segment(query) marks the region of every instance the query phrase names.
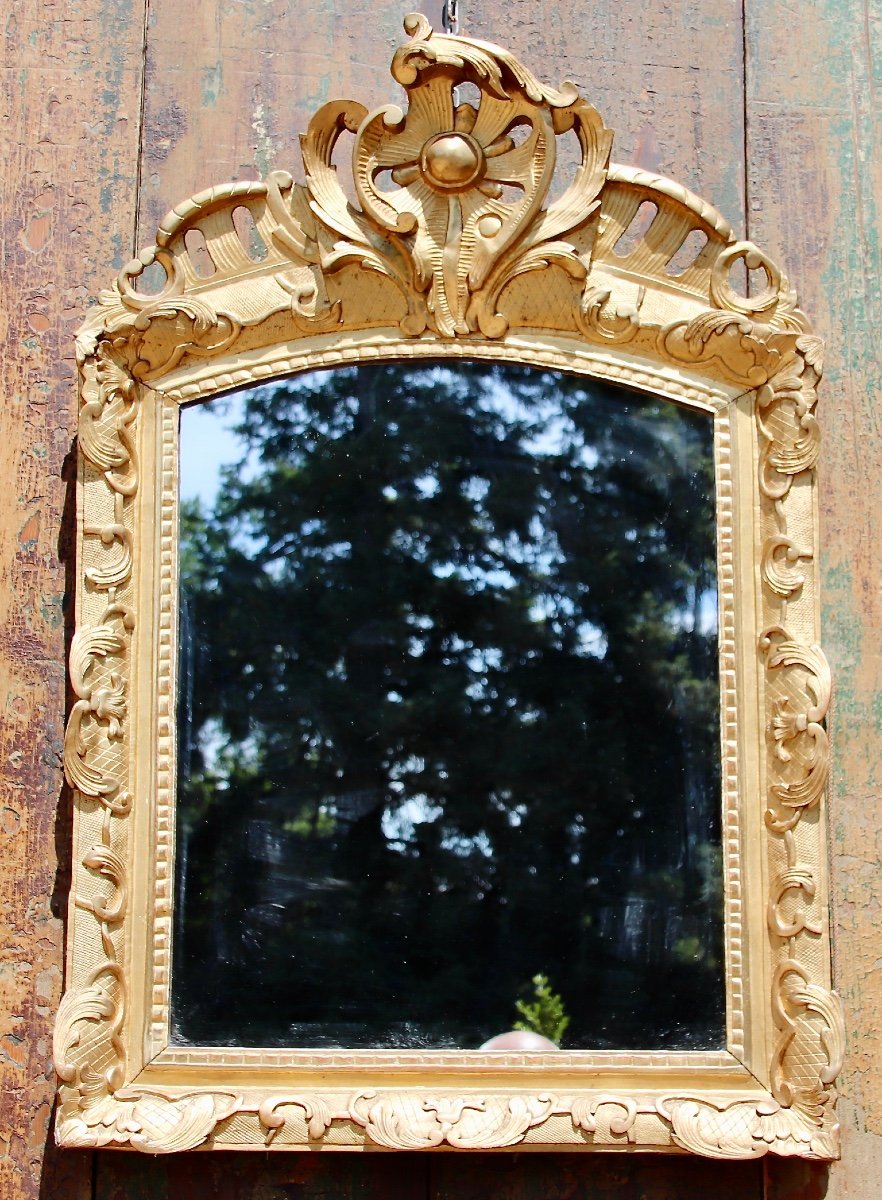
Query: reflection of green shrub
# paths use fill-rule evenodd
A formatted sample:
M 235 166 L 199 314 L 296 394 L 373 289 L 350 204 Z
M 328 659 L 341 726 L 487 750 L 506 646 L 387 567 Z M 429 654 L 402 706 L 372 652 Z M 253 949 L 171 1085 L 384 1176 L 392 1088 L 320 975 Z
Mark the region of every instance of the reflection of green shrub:
M 514 1029 L 537 1033 L 559 1044 L 570 1023 L 570 1016 L 566 1013 L 561 996 L 552 990 L 547 976 L 540 973 L 532 977 L 534 993 L 534 1001 L 520 1000 L 516 1001 L 516 1008 L 522 1019 L 514 1023 Z
M 700 962 L 706 954 L 701 941 L 696 935 L 687 935 L 677 940 L 672 949 L 673 955 L 676 960 L 683 963 Z

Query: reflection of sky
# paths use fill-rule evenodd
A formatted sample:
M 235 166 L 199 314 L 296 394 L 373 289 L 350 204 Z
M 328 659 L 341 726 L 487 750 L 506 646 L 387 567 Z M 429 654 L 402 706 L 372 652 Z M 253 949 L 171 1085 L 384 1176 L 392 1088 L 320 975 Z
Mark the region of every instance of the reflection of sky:
M 243 454 L 242 439 L 234 433 L 235 426 L 240 423 L 247 393 L 241 392 L 228 397 L 185 408 L 181 413 L 180 464 L 180 494 L 182 499 L 199 499 L 207 510 L 212 507 L 220 485 L 221 468 L 239 463 Z
M 242 421 L 248 391 L 244 390 L 204 403 L 182 409 L 179 459 L 181 499 L 199 499 L 206 510 L 210 511 L 217 497 L 223 469 L 241 463 L 245 453 L 245 441 L 234 431 Z M 559 413 L 555 396 L 539 399 L 531 406 L 516 401 L 500 381 L 492 387 L 482 407 L 498 413 L 508 420 L 519 419 L 529 421 L 534 431 L 524 439 L 524 447 L 538 454 L 558 453 L 568 439 L 571 422 Z M 705 636 L 717 630 L 717 590 L 711 585 L 699 598 L 696 613 L 699 632 Z M 585 623 L 581 633 L 584 652 L 602 655 L 606 650 L 605 640 L 599 630 Z M 484 586 L 499 588 L 508 586 L 512 578 L 503 570 L 484 569 L 475 572 Z M 585 445 L 581 455 L 584 466 L 590 470 L 598 463 L 595 447 Z M 432 477 L 415 481 L 422 496 L 431 496 L 438 484 Z M 687 611 L 680 614 L 681 628 L 692 629 L 693 614 Z M 498 546 L 497 550 L 519 555 L 517 546 Z M 442 578 L 454 570 L 452 564 L 448 570 L 439 566 L 435 573 Z M 535 565 L 543 566 L 543 552 L 540 547 Z M 553 612 L 536 612 L 537 617 L 552 618 Z M 476 479 L 473 484 L 486 490 L 486 481 Z M 395 498 L 394 488 L 386 488 L 388 498 Z M 459 567 L 458 574 L 469 575 L 468 568 Z M 443 375 L 445 367 L 430 367 Z M 297 387 L 297 381 L 289 381 L 287 387 Z M 478 500 L 482 497 L 476 493 L 472 498 Z

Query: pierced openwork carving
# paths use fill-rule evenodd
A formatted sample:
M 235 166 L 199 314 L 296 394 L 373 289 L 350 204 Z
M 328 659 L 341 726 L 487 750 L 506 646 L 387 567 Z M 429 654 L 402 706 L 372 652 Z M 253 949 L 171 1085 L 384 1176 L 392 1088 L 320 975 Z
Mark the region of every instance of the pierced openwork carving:
M 815 413 L 822 352 L 782 272 L 754 246 L 738 240 L 715 209 L 675 183 L 608 162 L 612 135 L 571 85 L 549 89 L 498 47 L 432 32 L 424 17 L 411 15 L 391 68 L 408 104 L 368 113 L 357 103 L 335 101 L 318 110 L 302 140 L 305 185 L 285 173 L 203 191 L 164 218 L 154 244 L 124 269 L 79 334 L 80 573 L 70 671 L 74 700 L 65 741 L 65 767 L 77 800 L 69 984 L 58 1018 L 54 1057 L 60 1081 L 59 1140 L 69 1146 L 122 1144 L 153 1152 L 213 1146 L 375 1145 L 392 1148 L 489 1148 L 521 1144 L 677 1147 L 713 1157 L 754 1157 L 768 1152 L 830 1158 L 838 1154 L 833 1091 L 844 1043 L 840 1006 L 829 986 L 822 806 L 830 756 L 824 726 L 831 685 L 816 626 L 815 474 L 820 439 Z M 444 356 L 511 360 L 618 380 L 715 414 L 717 455 L 729 1051 L 723 1053 L 514 1056 L 378 1053 L 370 1062 L 345 1054 L 182 1049 L 168 1046 L 169 881 L 172 874 L 175 541 L 174 416 L 180 402 L 291 371 L 359 359 Z M 577 137 L 581 162 L 564 194 L 549 203 L 559 137 Z M 348 201 L 332 158 L 342 136 L 351 137 L 354 202 Z M 760 295 L 741 296 L 730 281 L 736 263 L 766 274 Z M 214 273 L 198 275 L 184 240 L 191 231 L 201 232 Z M 647 199 L 658 211 L 647 231 L 625 250 L 622 239 Z M 237 210 L 245 209 L 265 252 L 258 260 L 236 230 Z M 693 233 L 704 240 L 691 263 L 675 275 L 668 265 Z M 155 262 L 166 278 L 155 295 L 144 288 L 144 271 Z M 477 103 L 457 99 L 464 83 L 477 89 Z M 146 940 L 132 922 L 150 916 Z

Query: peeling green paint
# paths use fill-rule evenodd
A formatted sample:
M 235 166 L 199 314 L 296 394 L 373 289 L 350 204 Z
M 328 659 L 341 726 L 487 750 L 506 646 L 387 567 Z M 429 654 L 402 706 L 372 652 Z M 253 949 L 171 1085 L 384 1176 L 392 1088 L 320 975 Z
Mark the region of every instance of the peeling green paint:
M 52 629 L 58 629 L 61 625 L 63 618 L 63 594 L 42 594 L 40 605 L 40 613 L 47 626 Z
M 215 107 L 223 88 L 223 76 L 222 63 L 218 62 L 213 66 L 205 68 L 202 73 L 201 90 L 202 104 L 207 107 Z
M 264 177 L 270 173 L 271 167 L 271 162 L 274 152 L 273 144 L 267 129 L 265 108 L 262 102 L 258 101 L 255 105 L 252 118 L 252 127 L 256 135 L 255 148 L 255 161 L 260 173 Z

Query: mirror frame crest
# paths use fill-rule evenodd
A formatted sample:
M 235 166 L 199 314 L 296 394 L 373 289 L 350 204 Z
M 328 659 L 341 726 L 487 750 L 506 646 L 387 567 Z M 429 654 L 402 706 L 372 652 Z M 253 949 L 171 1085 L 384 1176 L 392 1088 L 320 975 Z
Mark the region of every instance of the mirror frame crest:
M 71 708 L 63 753 L 76 808 L 66 990 L 57 1019 L 54 1054 L 61 1087 L 56 1137 L 67 1146 L 123 1145 L 155 1153 L 194 1148 L 658 1148 L 735 1159 L 774 1153 L 828 1159 L 838 1156 L 834 1085 L 845 1043 L 840 1003 L 831 990 L 823 797 L 829 764 L 825 722 L 831 679 L 818 640 L 816 387 L 823 353 L 781 271 L 755 246 L 737 239 L 717 210 L 673 181 L 609 162 L 612 134 L 571 84 L 548 89 L 504 49 L 432 31 L 424 16 L 410 15 L 391 68 L 410 105 L 368 112 L 357 102 L 333 101 L 316 112 L 302 141 L 305 183 L 277 170 L 262 182 L 237 182 L 203 191 L 167 214 L 152 246 L 121 271 L 77 335 L 80 382 L 76 628 L 70 652 Z M 324 365 L 418 357 L 507 360 L 619 382 L 708 413 L 715 429 L 721 689 L 727 1048 L 718 1052 L 586 1052 L 317 1051 L 182 1047 L 169 1044 L 169 975 L 172 926 L 174 831 L 178 416 L 179 406 L 229 389 Z M 578 141 L 579 161 L 568 187 L 550 201 L 558 140 L 569 133 Z M 350 201 L 331 156 L 344 133 L 353 136 Z M 732 269 L 765 275 L 760 294 L 738 294 Z M 145 271 L 157 264 L 165 278 L 154 294 L 145 287 Z M 477 110 L 454 96 L 463 84 L 481 93 Z M 639 224 L 646 201 L 656 210 L 647 229 Z

